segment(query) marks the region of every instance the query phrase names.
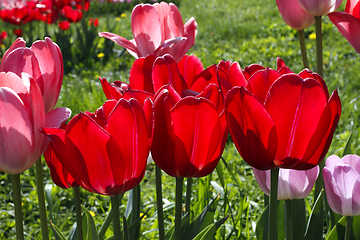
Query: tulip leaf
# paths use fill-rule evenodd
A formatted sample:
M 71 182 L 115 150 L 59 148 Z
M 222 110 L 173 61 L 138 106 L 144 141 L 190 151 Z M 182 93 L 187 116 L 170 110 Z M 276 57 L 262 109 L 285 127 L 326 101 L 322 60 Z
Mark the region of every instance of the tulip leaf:
M 169 240 L 173 240 L 175 236 L 174 235 L 175 225 L 174 225 L 166 232 L 165 237 L 165 238 Z M 188 223 L 190 219 L 190 215 L 187 213 L 182 217 L 181 224 L 182 229 L 185 229 L 186 228 Z
M 51 194 L 53 185 L 51 184 L 46 184 L 44 188 L 45 196 L 48 204 L 49 214 L 50 220 L 53 220 L 53 214 L 52 210 L 53 206 L 52 198 Z
M 126 240 L 130 240 L 129 231 L 128 224 L 127 226 L 127 221 L 124 215 L 123 216 L 123 225 L 124 239 Z
M 291 202 L 291 209 L 292 219 L 291 219 L 293 235 L 293 240 L 302 240 L 305 233 L 306 227 L 306 217 L 305 200 L 303 199 L 293 199 L 295 200 L 290 200 Z
M 334 227 L 329 234 L 326 239 L 327 240 L 340 240 L 344 239 L 346 223 L 346 217 L 342 217 Z M 352 220 L 351 234 L 349 240 L 360 240 L 360 227 L 359 229 L 360 223 L 360 216 L 354 216 Z
M 65 236 L 61 233 L 61 231 L 51 222 L 53 221 L 50 221 L 50 225 L 53 232 L 53 234 L 55 238 L 55 240 L 66 240 Z
M 220 192 L 216 197 L 211 200 L 208 204 L 202 211 L 190 224 L 186 230 L 183 236 L 183 239 L 192 239 L 202 231 L 208 226 L 214 223 L 214 217 L 218 202 L 220 194 Z
M 82 219 L 83 239 L 85 240 L 98 240 L 98 236 L 94 221 L 94 220 L 91 214 L 87 209 L 82 206 L 82 210 L 85 212 L 82 215 Z M 73 229 L 73 230 L 70 235 L 70 240 L 78 240 L 77 227 L 76 223 L 75 222 Z
M 267 240 L 268 238 L 268 229 L 269 209 L 268 211 L 269 206 L 266 206 L 259 219 L 256 226 L 255 233 L 257 237 L 258 240 Z M 277 238 L 280 239 L 285 239 L 285 230 L 284 232 L 285 226 L 284 227 L 285 222 L 285 213 L 284 208 L 285 210 L 285 205 L 284 200 L 280 200 L 282 201 L 277 201 L 278 205 L 277 214 Z
M 218 228 L 227 220 L 229 216 L 227 216 L 214 223 L 213 223 L 209 225 L 204 229 L 197 235 L 193 238 L 191 239 L 196 240 L 204 240 L 211 239 L 215 234 Z
M 348 138 L 345 146 L 344 149 L 342 156 L 344 156 L 352 153 L 351 148 L 351 144 L 353 132 L 350 132 L 350 134 Z
M 322 239 L 323 233 L 323 222 L 322 217 L 323 205 L 323 192 L 324 190 L 322 189 L 314 205 L 308 221 L 307 226 L 303 240 L 304 239 L 305 240 Z

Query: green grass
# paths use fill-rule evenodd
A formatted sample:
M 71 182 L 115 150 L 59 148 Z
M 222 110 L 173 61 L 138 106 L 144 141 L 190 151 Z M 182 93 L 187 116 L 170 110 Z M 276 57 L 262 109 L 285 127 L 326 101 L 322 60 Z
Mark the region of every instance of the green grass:
M 177 3 L 184 20 L 195 17 L 199 26 L 195 44 L 189 53 L 198 56 L 206 67 L 224 60 L 238 61 L 243 68 L 253 63 L 276 68 L 276 57 L 281 57 L 293 71 L 298 72 L 302 70 L 300 51 L 296 32 L 287 26 L 280 17 L 275 0 L 242 1 L 232 0 L 225 1 L 215 0 L 182 0 Z M 122 48 L 103 38 L 94 37 L 98 31 L 111 31 L 129 39 L 133 38 L 130 27 L 130 7 L 126 6 L 115 8 L 103 5 L 97 5 L 91 7 L 87 17 L 100 17 L 99 29 L 91 29 L 86 34 L 94 39 L 96 47 L 87 52 L 85 43 L 81 43 L 75 31 L 84 31 L 78 27 L 72 26 L 69 38 L 59 35 L 56 40 L 63 51 L 66 70 L 62 88 L 57 106 L 68 107 L 72 110 L 74 115 L 81 111 L 95 111 L 106 99 L 102 91 L 99 76 L 104 77 L 111 81 L 118 80 L 127 81 L 128 73 L 134 58 Z M 209 200 L 217 194 L 210 181 L 214 181 L 225 189 L 226 197 L 220 199 L 215 219 L 219 219 L 230 214 L 229 218 L 217 232 L 215 239 L 254 239 L 254 226 L 263 208 L 263 194 L 257 185 L 250 167 L 242 161 L 234 146 L 230 141 L 222 155 L 227 166 L 221 160 L 216 171 L 207 177 L 194 180 L 191 218 L 197 215 Z M 350 132 L 354 133 L 353 153 L 358 153 L 359 112 L 360 78 L 359 80 L 360 59 L 358 55 L 325 16 L 323 22 L 324 78 L 331 92 L 337 88 L 343 105 L 342 115 L 328 154 L 341 154 Z M 142 239 L 157 239 L 156 205 L 154 164 L 150 164 L 141 185 L 141 213 L 148 212 L 141 224 Z M 27 239 L 40 239 L 40 229 L 33 167 L 22 175 L 24 220 Z M 52 202 L 52 219 L 54 224 L 67 235 L 75 219 L 71 190 L 62 190 L 54 185 L 51 190 Z M 0 172 L 0 206 L 0 239 L 14 239 L 14 223 L 10 181 L 8 175 Z M 94 213 L 96 226 L 100 227 L 109 209 L 110 199 L 101 195 L 91 194 L 82 189 L 81 194 L 83 206 Z M 165 225 L 168 230 L 174 222 L 174 205 L 175 179 L 163 174 L 163 195 L 165 203 Z M 315 32 L 314 26 L 305 30 L 306 40 L 311 70 L 315 70 L 315 40 L 309 38 L 310 34 Z M 46 184 L 52 185 L 48 169 L 44 165 L 44 177 Z M 123 214 L 125 210 L 128 194 L 125 194 L 121 208 Z M 14 39 L 9 38 L 5 43 L 7 49 Z M 115 19 L 125 12 L 127 16 L 118 21 Z M 51 35 L 55 41 L 55 29 L 50 29 Z M 98 58 L 97 53 L 105 53 L 104 58 Z M 1 28 L 11 28 L 6 24 L 2 24 Z M 44 32 L 40 30 L 35 35 L 39 36 Z M 111 235 L 111 226 L 106 236 Z

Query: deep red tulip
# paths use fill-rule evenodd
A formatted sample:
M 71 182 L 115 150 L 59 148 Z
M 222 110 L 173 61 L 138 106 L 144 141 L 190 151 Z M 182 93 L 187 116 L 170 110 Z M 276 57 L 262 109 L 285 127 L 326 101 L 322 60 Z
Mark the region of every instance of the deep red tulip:
M 70 28 L 70 22 L 68 21 L 62 21 L 58 23 L 59 28 L 62 30 L 66 30 Z
M 346 5 L 345 12 L 335 12 L 328 14 L 329 18 L 338 29 L 339 31 L 358 53 L 360 53 L 360 40 L 359 42 L 360 34 L 360 0 L 348 0 Z
M 0 140 L 0 170 L 10 174 L 18 174 L 30 168 L 41 156 L 50 144 L 50 140 L 39 131 L 45 127 L 59 127 L 61 123 L 65 121 L 70 117 L 71 111 L 65 108 L 57 108 L 45 114 L 44 103 L 40 89 L 34 79 L 26 73 L 22 74 L 22 78 L 11 72 L 0 72 L 0 125 L 1 129 Z
M 287 25 L 296 30 L 303 30 L 314 24 L 315 20 L 314 16 L 311 15 L 304 11 L 297 0 L 276 0 L 279 11 L 283 19 Z
M 313 16 L 322 16 L 334 11 L 340 6 L 343 0 L 298 0 L 299 3 L 302 8 L 309 14 Z
M 163 86 L 157 93 L 155 97 L 155 122 L 153 143 L 151 151 L 153 159 L 158 166 L 169 175 L 175 177 L 202 177 L 211 173 L 216 167 L 224 149 L 228 133 L 226 123 L 223 112 L 219 114 L 218 110 L 215 104 L 209 99 L 213 98 L 220 98 L 220 92 L 216 86 L 212 84 L 207 87 L 209 91 L 204 95 L 181 97 L 171 85 Z
M 136 58 L 145 57 L 150 54 L 154 54 L 157 56 L 168 54 L 172 55 L 177 62 L 181 60 L 195 42 L 195 38 L 197 31 L 197 24 L 194 18 L 190 18 L 190 20 L 184 24 L 183 23 L 181 15 L 175 4 L 162 2 L 153 5 L 147 4 L 140 4 L 136 5 L 132 12 L 131 23 L 134 39 L 130 41 L 113 33 L 105 32 L 99 33 L 99 36 L 105 37 L 124 47 Z
M 10 71 L 16 73 L 19 77 L 23 71 L 33 76 L 41 91 L 44 100 L 45 108 L 45 112 L 49 112 L 56 104 L 62 84 L 63 76 L 63 63 L 62 54 L 58 45 L 49 38 L 46 37 L 44 41 L 35 41 L 30 48 L 26 48 L 26 43 L 22 38 L 18 38 L 6 52 L 3 57 L 0 67 L 0 71 L 8 72 Z
M 62 165 L 61 163 L 56 156 L 53 149 L 53 144 L 52 142 L 48 149 L 44 152 L 44 157 L 48 167 L 49 167 L 52 180 L 58 186 L 64 189 L 66 189 L 79 186 L 74 179 Z
M 14 29 L 13 32 L 15 35 L 15 36 L 19 38 L 20 37 L 22 37 L 22 30 L 20 29 Z
M 317 165 L 326 155 L 341 113 L 341 104 L 336 90 L 329 99 L 329 95 L 325 83 L 319 75 L 313 73 L 308 70 L 302 71 L 299 75 L 292 73 L 282 75 L 274 70 L 267 69 L 257 72 L 249 79 L 246 87 L 233 87 L 227 94 L 225 98 L 225 111 L 232 138 L 240 154 L 248 164 L 260 170 L 266 170 L 276 168 L 283 168 L 303 170 L 309 169 Z
M 69 22 L 79 22 L 81 19 L 83 14 L 80 10 L 76 9 L 73 9 L 71 6 L 67 5 L 62 8 L 61 13 Z
M 106 101 L 103 106 L 94 113 L 87 112 L 78 114 L 70 120 L 65 130 L 58 128 L 45 128 L 45 132 L 53 139 L 53 148 L 56 156 L 65 168 L 73 177 L 80 186 L 89 191 L 100 194 L 114 196 L 125 192 L 133 188 L 140 183 L 144 175 L 152 139 L 152 134 L 153 114 L 146 114 L 153 111 L 152 103 L 149 98 L 143 106 L 135 99 L 126 100 L 121 98 L 119 101 L 113 100 Z
M 0 45 L 3 44 L 3 40 L 7 37 L 7 32 L 6 31 L 2 31 L 0 34 Z

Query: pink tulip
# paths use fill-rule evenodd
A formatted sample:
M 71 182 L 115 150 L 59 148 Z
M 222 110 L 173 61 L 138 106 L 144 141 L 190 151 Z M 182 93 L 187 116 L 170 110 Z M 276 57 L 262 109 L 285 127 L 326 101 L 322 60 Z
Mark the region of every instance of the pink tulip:
M 295 199 L 300 199 L 304 198 L 309 195 L 319 174 L 319 166 L 315 166 L 315 167 L 305 171 L 289 169 L 280 169 L 279 173 L 278 190 L 278 200 Z M 252 168 L 257 182 L 264 193 L 269 196 L 270 194 L 270 170 L 263 171 Z
M 45 127 L 57 127 L 69 117 L 71 113 L 70 109 L 64 108 L 57 108 L 45 114 L 44 104 L 40 89 L 33 78 L 26 73 L 22 74 L 22 78 L 11 72 L 6 73 L 2 72 L 0 74 L 0 158 L 0 170 L 10 174 L 17 174 L 22 172 L 31 167 L 40 157 L 50 144 L 50 139 L 39 131 Z
M 195 38 L 197 31 L 197 24 L 194 18 L 190 18 L 184 25 L 183 23 L 181 15 L 175 4 L 162 2 L 151 5 L 149 4 L 139 4 L 134 7 L 131 18 L 131 23 L 134 39 L 130 40 L 130 41 L 113 33 L 105 32 L 100 32 L 99 36 L 108 38 L 128 50 L 135 58 L 145 57 L 150 54 L 154 54 L 157 56 L 161 56 L 167 53 L 168 54 L 172 55 L 177 62 L 181 60 L 195 42 Z
M 304 11 L 300 5 L 299 6 L 298 0 L 277 0 L 277 5 L 280 13 L 283 19 L 287 25 L 296 30 L 303 30 L 308 27 L 314 24 L 315 20 L 314 16 L 311 15 Z
M 345 12 L 335 12 L 328 14 L 330 19 L 340 32 L 345 38 L 353 47 L 360 54 L 360 40 L 359 42 L 360 34 L 360 13 L 359 9 L 360 5 L 360 0 L 348 0 L 346 5 Z
M 298 0 L 299 3 L 302 8 L 309 14 L 313 16 L 322 16 L 334 11 L 340 6 L 343 0 Z
M 20 76 L 22 72 L 26 72 L 34 78 L 41 92 L 44 103 L 46 113 L 55 107 L 61 87 L 63 78 L 63 63 L 62 54 L 59 47 L 49 38 L 47 38 L 43 41 L 35 41 L 30 48 L 26 48 L 26 43 L 22 38 L 18 38 L 6 52 L 3 57 L 0 67 L 0 72 L 12 72 Z
M 353 216 L 360 215 L 360 157 L 356 155 L 346 155 L 341 159 L 337 156 L 333 155 L 327 158 L 323 171 L 324 185 L 326 193 L 328 203 L 331 209 L 335 212 L 344 216 Z

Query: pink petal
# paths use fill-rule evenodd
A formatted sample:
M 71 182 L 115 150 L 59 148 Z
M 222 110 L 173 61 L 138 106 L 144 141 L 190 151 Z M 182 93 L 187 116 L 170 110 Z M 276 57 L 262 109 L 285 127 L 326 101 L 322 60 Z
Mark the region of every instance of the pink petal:
M 5 53 L 3 57 L 2 58 L 0 69 L 1 72 L 5 71 L 4 68 L 5 64 L 10 53 L 14 50 L 18 48 L 24 48 L 26 46 L 26 42 L 21 38 L 17 38 L 7 51 Z
M 141 57 L 143 56 L 139 53 L 139 52 L 137 47 L 134 44 L 134 43 L 116 34 L 108 32 L 99 32 L 99 34 L 97 34 L 101 37 L 104 37 L 110 40 L 111 40 L 121 46 L 134 53 L 136 58 Z
M 325 167 L 323 170 L 324 186 L 327 198 L 327 201 L 331 209 L 335 212 L 339 214 L 342 214 L 342 200 L 340 196 L 340 193 L 334 178 L 333 179 L 332 173 L 330 170 Z
M 287 25 L 296 30 L 303 30 L 314 24 L 315 20 L 315 18 L 311 15 L 304 11 L 300 5 L 299 4 L 297 0 L 277 0 L 277 5 L 280 13 L 283 19 Z
M 360 157 L 356 155 L 346 155 L 341 159 L 343 162 L 343 163 L 348 165 L 355 169 L 360 176 Z
M 0 135 L 0 170 L 10 174 L 17 174 L 22 172 L 31 167 L 37 159 L 33 159 L 31 156 L 33 151 L 34 144 L 33 127 L 28 115 L 27 111 L 23 103 L 17 94 L 12 89 L 5 87 L 0 87 L 0 116 L 1 114 L 0 123 L 1 130 Z
M 66 122 L 67 120 L 71 115 L 71 110 L 68 108 L 61 107 L 52 110 L 45 115 L 46 120 L 45 121 L 45 125 L 48 129 L 49 127 L 53 128 L 57 128 L 60 127 L 62 123 Z

